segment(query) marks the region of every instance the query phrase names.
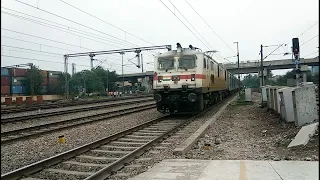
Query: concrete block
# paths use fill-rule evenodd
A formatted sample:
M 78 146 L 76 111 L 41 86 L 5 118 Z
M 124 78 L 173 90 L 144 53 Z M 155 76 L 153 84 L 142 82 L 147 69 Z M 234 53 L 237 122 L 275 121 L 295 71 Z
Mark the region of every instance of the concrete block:
M 294 122 L 295 120 L 293 104 L 293 98 L 292 94 L 295 88 L 289 87 L 285 88 L 279 89 L 280 103 L 280 112 L 282 119 L 283 119 L 287 122 Z
M 315 123 L 302 127 L 298 133 L 295 137 L 293 141 L 288 145 L 288 149 L 290 147 L 302 145 L 306 145 L 309 141 L 311 136 L 312 137 L 317 130 L 319 122 Z
M 247 102 L 251 102 L 252 101 L 251 92 L 251 88 L 246 88 L 245 91 L 245 101 Z
M 261 102 L 267 102 L 267 87 L 261 87 Z
M 294 103 L 293 101 L 294 107 L 294 113 L 296 117 L 295 124 L 298 126 L 302 126 L 315 120 L 318 119 L 317 105 L 316 98 L 315 85 L 304 85 L 306 86 L 298 87 L 296 88 L 293 95 Z

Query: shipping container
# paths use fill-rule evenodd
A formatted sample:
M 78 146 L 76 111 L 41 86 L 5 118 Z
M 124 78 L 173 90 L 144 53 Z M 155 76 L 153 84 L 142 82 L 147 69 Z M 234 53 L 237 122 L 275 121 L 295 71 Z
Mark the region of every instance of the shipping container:
M 1 95 L 10 95 L 10 86 L 1 86 Z
M 59 78 L 62 74 L 62 72 L 58 71 L 48 71 L 48 77 L 51 78 Z
M 48 71 L 42 70 L 40 72 L 42 77 L 45 78 L 49 77 L 48 76 Z
M 48 79 L 46 78 L 42 78 L 42 81 L 41 86 L 47 86 L 48 83 Z
M 27 87 L 25 86 L 11 86 L 12 95 L 13 94 L 25 94 L 27 91 Z
M 24 77 L 28 75 L 28 69 L 22 69 L 16 68 L 12 68 L 11 71 L 11 75 L 17 77 Z
M 58 84 L 58 78 L 55 78 L 49 77 L 49 81 L 48 84 L 50 85 L 54 85 Z
M 47 86 L 41 86 L 40 91 L 41 94 L 45 94 L 49 91 L 48 90 Z
M 6 68 L 1 68 L 1 76 L 9 76 L 9 70 Z
M 10 77 L 12 78 L 11 82 L 12 84 L 10 85 L 15 86 L 26 86 L 27 82 L 27 77 Z
M 10 86 L 10 77 L 8 76 L 1 76 L 1 85 L 4 86 L 2 85 L 6 86 Z

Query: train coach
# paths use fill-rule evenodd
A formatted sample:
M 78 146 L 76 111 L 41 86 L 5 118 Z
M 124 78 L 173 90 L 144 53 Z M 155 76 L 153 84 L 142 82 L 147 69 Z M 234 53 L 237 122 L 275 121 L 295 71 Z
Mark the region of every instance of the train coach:
M 177 50 L 173 50 L 155 55 L 154 64 L 153 86 L 154 98 L 156 102 L 158 111 L 163 113 L 178 114 L 186 114 L 199 112 L 211 105 L 219 101 L 238 90 L 238 79 L 234 75 L 229 72 L 220 64 L 215 61 L 210 54 L 215 53 L 215 51 L 202 52 L 201 50 L 190 45 L 189 48 L 182 48 L 178 42 L 177 44 Z

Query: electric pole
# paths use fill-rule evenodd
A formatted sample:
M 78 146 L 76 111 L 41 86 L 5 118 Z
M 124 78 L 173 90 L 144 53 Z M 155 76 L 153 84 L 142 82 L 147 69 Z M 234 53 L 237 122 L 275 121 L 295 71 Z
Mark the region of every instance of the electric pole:
M 239 48 L 238 43 L 240 42 L 233 42 L 237 44 L 237 60 L 238 74 L 238 82 L 239 96 L 240 94 L 240 69 L 239 65 L 240 67 L 239 62 Z
M 141 62 L 142 74 L 144 72 L 143 65 L 143 55 L 141 53 Z
M 123 58 L 124 52 L 120 52 L 120 53 L 122 57 L 122 95 L 124 92 L 124 69 Z
M 72 74 L 73 76 L 76 72 L 76 70 L 75 63 L 72 63 Z
M 264 81 L 263 66 L 263 46 L 261 43 L 261 48 L 260 52 L 261 58 L 261 86 L 264 86 Z
M 90 56 L 90 61 L 91 71 L 93 68 L 93 63 L 94 59 L 92 58 L 96 55 L 93 54 L 88 55 Z

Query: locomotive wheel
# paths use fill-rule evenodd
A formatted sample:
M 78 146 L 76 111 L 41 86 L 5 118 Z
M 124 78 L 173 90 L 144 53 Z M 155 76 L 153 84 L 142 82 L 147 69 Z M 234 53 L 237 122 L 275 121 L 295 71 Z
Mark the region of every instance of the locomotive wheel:
M 202 99 L 204 99 L 202 94 L 198 95 L 198 100 L 197 111 L 202 111 L 204 108 L 204 100 Z

